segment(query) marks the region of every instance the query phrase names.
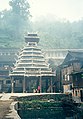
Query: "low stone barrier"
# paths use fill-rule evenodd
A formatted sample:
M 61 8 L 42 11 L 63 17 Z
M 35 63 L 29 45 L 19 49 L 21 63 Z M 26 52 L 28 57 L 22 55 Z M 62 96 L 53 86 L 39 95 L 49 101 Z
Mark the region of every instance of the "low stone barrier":
M 22 96 L 16 98 L 16 101 L 24 101 L 29 100 L 27 101 L 36 100 L 41 100 L 48 99 L 46 100 L 53 99 L 56 101 L 60 101 L 64 98 L 69 98 L 67 99 L 71 98 L 71 95 L 60 93 L 41 93 L 43 94 L 39 93 L 35 93 L 34 95 Z
M 18 102 L 12 102 L 10 106 L 10 110 L 11 109 L 9 114 L 7 114 L 6 118 L 7 118 L 10 119 L 8 118 L 13 119 L 21 119 L 16 110 L 18 107 Z

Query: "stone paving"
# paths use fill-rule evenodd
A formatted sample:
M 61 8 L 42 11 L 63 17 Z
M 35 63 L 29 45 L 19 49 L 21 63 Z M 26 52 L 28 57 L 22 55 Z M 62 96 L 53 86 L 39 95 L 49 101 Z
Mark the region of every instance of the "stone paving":
M 7 119 L 5 118 L 6 114 L 10 113 L 9 112 L 11 103 L 13 102 L 9 100 L 10 101 L 0 101 L 0 119 Z
M 11 96 L 11 94 L 3 93 L 1 98 L 0 99 L 0 100 L 4 101 L 5 100 L 9 100 Z

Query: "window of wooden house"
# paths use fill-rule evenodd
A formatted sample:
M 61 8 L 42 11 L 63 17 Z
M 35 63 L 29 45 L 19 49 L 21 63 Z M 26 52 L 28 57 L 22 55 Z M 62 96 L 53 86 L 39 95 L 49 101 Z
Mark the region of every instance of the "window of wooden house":
M 67 76 L 67 80 L 69 81 L 70 80 L 70 76 L 68 74 Z
M 77 91 L 75 91 L 75 95 L 77 96 Z
M 70 85 L 70 90 L 72 90 L 72 85 Z
M 65 75 L 65 82 L 67 79 L 67 75 Z
M 8 80 L 7 79 L 6 84 L 11 84 L 11 82 L 12 81 Z

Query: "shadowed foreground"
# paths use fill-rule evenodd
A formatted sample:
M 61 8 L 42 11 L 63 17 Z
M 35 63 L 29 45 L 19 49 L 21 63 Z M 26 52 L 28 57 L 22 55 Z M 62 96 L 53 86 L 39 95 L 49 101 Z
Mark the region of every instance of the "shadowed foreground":
M 11 101 L 0 101 L 0 119 L 6 119 L 5 116 L 9 113 Z

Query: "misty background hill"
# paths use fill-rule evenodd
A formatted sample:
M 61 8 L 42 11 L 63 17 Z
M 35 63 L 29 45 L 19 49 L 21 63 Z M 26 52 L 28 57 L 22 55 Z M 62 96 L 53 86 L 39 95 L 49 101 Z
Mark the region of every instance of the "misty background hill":
M 64 48 L 83 48 L 83 19 L 80 20 L 76 22 L 71 22 L 61 19 L 57 19 L 57 16 L 56 18 L 51 15 L 48 15 L 44 17 L 40 17 L 35 21 L 34 22 L 31 20 L 33 16 L 32 17 L 29 10 L 30 8 L 30 6 L 27 0 L 10 0 L 9 5 L 10 5 L 10 9 L 8 11 L 7 9 L 0 12 L 0 47 L 18 47 L 18 48 L 23 46 L 25 42 L 24 41 L 24 35 L 28 33 L 26 32 L 37 32 L 41 40 L 40 39 L 40 43 L 39 43 L 42 48 L 46 49 L 51 48 L 49 49 Z

